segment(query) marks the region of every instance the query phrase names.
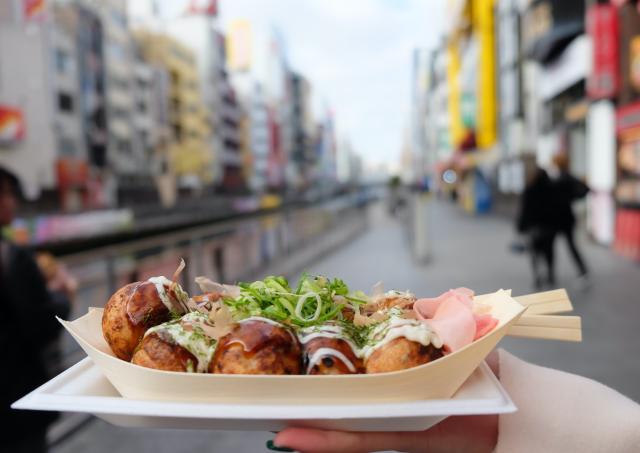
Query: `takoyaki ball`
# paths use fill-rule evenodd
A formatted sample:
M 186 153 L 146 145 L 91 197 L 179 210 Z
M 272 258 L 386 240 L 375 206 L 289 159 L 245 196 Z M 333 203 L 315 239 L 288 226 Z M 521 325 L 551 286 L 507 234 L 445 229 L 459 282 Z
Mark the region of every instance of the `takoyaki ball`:
M 399 337 L 380 347 L 373 352 L 365 362 L 366 373 L 370 374 L 404 370 L 424 364 L 443 356 L 442 350 L 432 345 L 425 346 L 420 343 L 408 340 L 404 337 Z
M 356 356 L 352 348 L 348 342 L 339 338 L 323 337 L 316 337 L 303 346 L 304 362 L 306 366 L 306 373 L 310 375 L 332 375 L 355 374 L 362 373 L 364 369 L 362 364 L 362 360 Z
M 164 340 L 154 332 L 146 335 L 133 355 L 131 362 L 137 365 L 149 368 L 167 371 L 194 372 L 197 366 L 197 358 L 186 349 L 179 345 Z
M 130 361 L 133 353 L 148 328 L 160 324 L 169 320 L 171 310 L 181 315 L 186 311 L 180 299 L 184 298 L 182 289 L 177 285 L 175 289 L 171 289 L 171 281 L 164 279 L 159 282 L 149 281 L 131 283 L 118 290 L 109 300 L 104 309 L 102 320 L 103 336 L 115 355 L 124 360 Z M 162 294 L 158 291 L 161 287 Z
M 271 322 L 253 318 L 249 318 L 234 325 L 230 333 L 219 339 L 218 345 L 209 369 L 210 373 L 223 374 L 252 374 L 275 375 L 290 375 L 301 374 L 301 350 L 297 339 L 286 327 Z

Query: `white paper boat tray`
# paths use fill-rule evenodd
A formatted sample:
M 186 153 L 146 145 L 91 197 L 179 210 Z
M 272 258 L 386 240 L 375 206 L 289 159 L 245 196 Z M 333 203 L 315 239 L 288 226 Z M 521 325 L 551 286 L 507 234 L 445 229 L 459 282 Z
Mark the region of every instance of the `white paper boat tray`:
M 369 404 L 241 404 L 178 402 L 141 400 L 123 398 L 90 358 L 86 358 L 12 405 L 16 409 L 39 410 L 52 410 L 93 414 L 117 426 L 141 428 L 278 431 L 287 426 L 301 426 L 330 429 L 366 431 L 417 431 L 427 429 L 450 415 L 496 414 L 514 412 L 516 407 L 484 361 L 470 376 L 452 398 Z

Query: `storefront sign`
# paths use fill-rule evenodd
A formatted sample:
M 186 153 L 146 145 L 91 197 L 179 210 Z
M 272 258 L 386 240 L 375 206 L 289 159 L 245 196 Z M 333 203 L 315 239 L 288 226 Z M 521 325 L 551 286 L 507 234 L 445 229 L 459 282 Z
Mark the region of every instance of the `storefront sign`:
M 206 15 L 214 17 L 218 15 L 218 4 L 217 0 L 191 0 L 187 9 L 187 14 L 202 15 Z
M 619 135 L 625 132 L 633 129 L 640 128 L 640 102 L 636 102 L 620 108 L 616 113 L 616 133 Z
M 592 42 L 592 50 L 593 67 L 587 82 L 587 89 L 589 97 L 593 99 L 598 99 L 614 97 L 619 89 L 619 73 L 618 69 L 619 59 L 619 41 L 618 36 L 619 30 L 616 10 L 614 6 L 605 4 L 596 4 L 591 7 L 587 14 L 587 30 Z
M 58 159 L 56 165 L 56 169 L 58 185 L 61 189 L 72 187 L 82 187 L 87 184 L 89 173 L 89 169 L 87 164 L 84 160 L 69 158 Z
M 636 91 L 640 91 L 640 36 L 636 36 L 630 40 L 630 59 L 629 72 L 630 82 L 633 87 Z
M 632 103 L 640 99 L 640 91 L 636 88 L 637 84 L 632 79 L 632 74 L 639 70 L 632 67 L 638 67 L 637 46 L 636 38 L 640 37 L 640 17 L 634 5 L 628 4 L 622 6 L 618 11 L 619 37 L 619 74 L 620 84 L 618 96 L 618 105 L 624 105 Z
M 0 145 L 11 145 L 23 140 L 25 136 L 25 121 L 22 111 L 16 108 L 3 105 L 0 105 Z

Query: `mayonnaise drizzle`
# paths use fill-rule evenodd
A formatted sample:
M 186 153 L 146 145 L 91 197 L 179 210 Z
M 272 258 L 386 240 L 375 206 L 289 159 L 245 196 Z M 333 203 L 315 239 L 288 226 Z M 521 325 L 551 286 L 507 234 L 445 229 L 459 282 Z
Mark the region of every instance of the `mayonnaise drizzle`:
M 398 338 L 403 337 L 410 341 L 416 342 L 426 346 L 432 344 L 437 348 L 441 348 L 443 345 L 442 341 L 429 326 L 418 320 L 399 318 L 395 317 L 375 327 L 371 333 L 369 343 L 358 351 L 358 356 L 367 360 L 373 352 L 381 347 Z
M 348 344 L 356 355 L 358 355 L 358 347 L 344 332 L 341 326 L 330 324 L 325 325 L 310 327 L 300 330 L 298 334 L 298 338 L 301 344 L 305 345 L 306 344 L 317 338 L 333 338 L 343 340 Z
M 177 300 L 176 303 L 173 303 L 167 291 L 167 288 L 172 286 L 173 282 L 164 276 L 158 276 L 156 277 L 152 277 L 148 279 L 149 282 L 154 284 L 162 303 L 171 311 L 177 311 L 181 314 L 186 312 L 185 305 L 185 301 L 181 300 Z M 183 290 L 176 284 L 175 293 L 178 299 L 179 298 L 183 297 Z
M 147 330 L 145 337 L 150 334 L 156 334 L 163 340 L 181 346 L 195 356 L 197 360 L 197 372 L 202 373 L 206 373 L 216 348 L 217 343 L 215 339 L 208 337 L 202 330 L 197 327 L 199 323 L 208 323 L 207 316 L 199 312 L 190 312 L 177 321 L 170 322 L 158 325 Z M 185 324 L 191 324 L 191 329 L 185 329 Z
M 309 374 L 313 367 L 324 358 L 328 356 L 332 356 L 337 358 L 343 362 L 353 374 L 357 371 L 353 364 L 343 353 L 332 348 L 319 348 L 309 357 L 309 361 L 306 373 Z

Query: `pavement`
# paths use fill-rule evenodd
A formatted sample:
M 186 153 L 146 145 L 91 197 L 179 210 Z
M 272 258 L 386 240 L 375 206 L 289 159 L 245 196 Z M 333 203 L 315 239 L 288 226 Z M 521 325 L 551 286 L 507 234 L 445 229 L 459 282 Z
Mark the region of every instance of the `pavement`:
M 431 202 L 429 225 L 430 260 L 425 264 L 418 264 L 413 260 L 403 218 L 388 218 L 379 204 L 370 210 L 370 228 L 359 237 L 304 269 L 310 272 L 340 277 L 353 288 L 369 289 L 380 279 L 388 289 L 408 289 L 421 296 L 437 295 L 450 288 L 466 286 L 481 294 L 502 288 L 512 289 L 515 296 L 533 292 L 529 263 L 525 256 L 512 254 L 507 247 L 513 238 L 512 223 L 507 219 L 494 216 L 470 216 L 454 206 L 444 202 Z M 580 343 L 566 343 L 538 340 L 506 339 L 500 345 L 527 361 L 582 375 L 602 382 L 640 402 L 640 336 L 637 326 L 640 321 L 640 266 L 615 255 L 609 248 L 595 245 L 582 236 L 578 241 L 591 270 L 591 285 L 587 290 L 575 278 L 576 271 L 570 262 L 566 245 L 561 242 L 556 244 L 558 263 L 558 287 L 566 287 L 575 306 L 575 313 L 582 316 L 584 341 Z M 127 429 L 113 426 L 97 419 L 52 449 L 52 453 L 101 452 L 107 453 L 205 452 L 266 452 L 265 442 L 274 436 L 270 433 L 221 431 L 217 432 Z

